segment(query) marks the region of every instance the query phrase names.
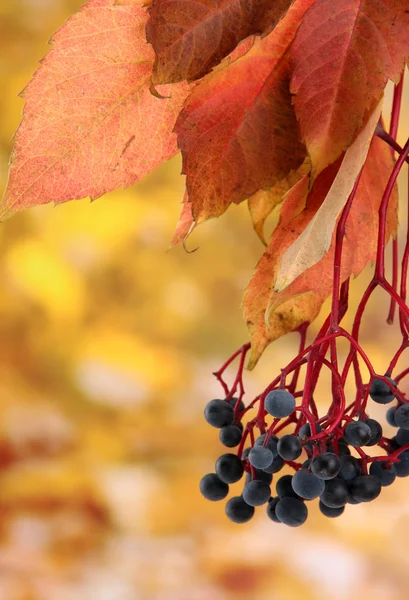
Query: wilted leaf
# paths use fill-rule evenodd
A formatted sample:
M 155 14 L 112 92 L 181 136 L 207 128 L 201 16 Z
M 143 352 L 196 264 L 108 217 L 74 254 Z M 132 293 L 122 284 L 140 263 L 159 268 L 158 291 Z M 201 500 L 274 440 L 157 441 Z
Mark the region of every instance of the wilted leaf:
M 276 280 L 275 287 L 276 291 L 281 291 L 290 284 L 306 270 L 317 263 L 329 251 L 337 219 L 351 192 L 367 156 L 375 128 L 379 120 L 381 109 L 381 103 L 377 108 L 372 114 L 364 128 L 346 152 L 339 170 L 325 199 L 304 231 L 288 249 L 283 254 Z
M 183 155 L 183 171 L 187 176 L 187 187 L 195 221 L 199 223 L 209 218 L 220 216 L 232 202 L 239 203 L 261 189 L 272 186 L 287 176 L 290 171 L 299 167 L 305 158 L 305 150 L 299 139 L 298 127 L 293 110 L 288 85 L 288 50 L 302 15 L 312 1 L 307 2 L 297 1 L 271 34 L 262 40 L 256 41 L 253 47 L 245 56 L 205 77 L 192 91 L 176 124 L 179 145 Z
M 270 30 L 283 15 L 291 4 L 291 0 L 245 0 L 173 0 L 153 0 L 150 9 L 150 18 L 146 27 L 147 41 L 152 44 L 156 54 L 156 60 L 152 80 L 154 85 L 199 79 L 207 73 L 234 49 L 240 41 L 251 35 Z
M 313 164 L 313 174 L 317 174 L 334 161 L 349 147 L 369 111 L 379 102 L 388 78 L 398 82 L 408 54 L 409 16 L 409 3 L 405 0 L 317 0 L 304 17 L 296 36 L 291 52 L 293 67 L 291 90 L 295 95 L 295 111 L 300 122 L 302 138 L 306 145 Z
M 305 175 L 310 171 L 310 164 L 308 158 L 297 171 L 291 171 L 287 177 L 276 183 L 273 187 L 268 190 L 260 190 L 248 199 L 248 206 L 254 229 L 262 242 L 266 245 L 264 233 L 264 227 L 266 220 L 273 210 L 277 206 L 281 203 L 286 193 Z
M 341 158 L 319 175 L 310 193 L 308 193 L 308 177 L 304 177 L 288 193 L 282 207 L 280 221 L 247 289 L 244 300 L 244 313 L 251 333 L 252 351 L 249 367 L 254 367 L 265 348 L 273 341 L 286 333 L 293 331 L 303 323 L 312 321 L 318 314 L 324 300 L 332 293 L 335 231 L 329 252 L 316 264 L 307 270 L 282 292 L 274 291 L 276 276 L 282 254 L 303 232 L 323 202 L 337 173 Z M 346 226 L 341 267 L 341 281 L 345 280 L 352 275 L 357 275 L 367 263 L 375 259 L 377 243 L 378 211 L 384 188 L 393 167 L 393 161 L 389 148 L 376 136 L 372 142 Z M 397 192 L 395 188 L 390 201 L 386 235 L 387 240 L 397 229 Z M 268 327 L 265 319 L 268 310 Z
M 175 246 L 185 241 L 187 237 L 193 229 L 195 224 L 192 213 L 191 206 L 187 193 L 186 192 L 183 200 L 181 213 L 178 222 L 171 242 L 171 246 Z
M 135 2 L 126 6 L 115 4 L 115 0 L 91 0 L 55 34 L 50 51 L 24 93 L 25 103 L 23 121 L 17 133 L 11 164 L 8 187 L 0 208 L 0 218 L 6 218 L 18 210 L 50 202 L 58 203 L 89 196 L 93 199 L 115 188 L 129 186 L 177 152 L 176 136 L 171 132 L 188 90 L 188 85 L 182 84 L 160 90 L 165 95 L 172 95 L 169 99 L 161 100 L 152 96 L 149 89 L 154 53 L 143 37 L 147 16 L 143 8 Z

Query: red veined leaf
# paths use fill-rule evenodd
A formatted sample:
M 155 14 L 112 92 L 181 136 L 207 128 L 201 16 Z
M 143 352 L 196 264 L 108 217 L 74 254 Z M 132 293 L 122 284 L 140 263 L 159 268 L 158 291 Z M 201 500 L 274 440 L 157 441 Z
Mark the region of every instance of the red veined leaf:
M 287 195 L 282 207 L 279 223 L 246 291 L 243 306 L 252 341 L 252 351 L 249 367 L 253 368 L 264 350 L 270 343 L 283 335 L 316 318 L 324 301 L 332 292 L 335 231 L 329 252 L 315 265 L 307 270 L 282 292 L 274 292 L 275 281 L 282 254 L 303 232 L 324 200 L 341 164 L 341 157 L 319 175 L 310 193 L 308 176 L 298 182 Z M 372 142 L 346 226 L 341 267 L 341 281 L 360 273 L 367 263 L 375 259 L 377 243 L 378 211 L 384 189 L 393 166 L 393 161 L 390 149 L 376 136 Z M 386 235 L 387 239 L 396 232 L 398 196 L 396 188 L 390 199 Z
M 183 171 L 187 176 L 186 182 L 194 219 L 198 223 L 212 217 L 220 216 L 232 202 L 239 203 L 261 189 L 271 187 L 301 165 L 305 157 L 305 149 L 299 139 L 298 125 L 292 107 L 288 84 L 288 48 L 292 41 L 302 15 L 313 0 L 300 0 L 293 4 L 288 13 L 269 36 L 255 42 L 253 47 L 246 55 L 208 75 L 193 89 L 176 124 L 179 145 L 183 156 Z
M 0 207 L 0 218 L 4 219 L 18 210 L 50 202 L 59 203 L 88 196 L 94 199 L 115 188 L 129 186 L 177 152 L 176 136 L 172 132 L 176 118 L 189 89 L 187 84 L 161 88 L 161 93 L 172 96 L 164 100 L 153 97 L 149 90 L 154 54 L 144 38 L 147 16 L 143 8 L 136 2 L 116 6 L 115 0 L 91 0 L 56 33 L 52 42 L 52 48 L 24 92 L 25 103 L 23 120 L 17 133 L 10 168 L 8 187 Z
M 146 29 L 147 39 L 152 45 L 156 54 L 156 58 L 152 81 L 154 85 L 177 82 L 185 80 L 192 81 L 204 76 L 236 47 L 240 41 L 251 35 L 271 30 L 277 21 L 283 16 L 290 5 L 292 0 L 218 0 L 153 0 L 149 10 L 150 16 Z
M 388 79 L 398 82 L 409 52 L 408 40 L 409 32 L 409 0 L 317 0 L 305 14 L 291 49 L 293 68 L 291 90 L 295 97 L 295 110 L 300 123 L 301 133 L 311 158 L 314 177 L 338 158 L 350 145 L 370 112 L 379 101 Z

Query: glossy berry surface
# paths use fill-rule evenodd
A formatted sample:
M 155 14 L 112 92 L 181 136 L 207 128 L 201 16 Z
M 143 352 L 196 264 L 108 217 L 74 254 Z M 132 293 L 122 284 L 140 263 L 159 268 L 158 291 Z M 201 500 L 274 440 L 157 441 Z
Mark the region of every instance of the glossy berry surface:
M 246 503 L 253 507 L 260 506 L 266 503 L 269 499 L 271 495 L 271 491 L 270 486 L 266 482 L 259 480 L 253 480 L 246 484 L 243 490 L 243 498 Z
M 244 468 L 242 462 L 238 456 L 233 454 L 226 453 L 219 457 L 216 463 L 215 467 L 216 473 L 220 479 L 224 482 L 228 484 L 234 483 L 238 481 L 242 478 L 244 472 Z
M 275 507 L 275 513 L 280 522 L 292 527 L 297 527 L 303 524 L 307 520 L 308 514 L 308 510 L 304 502 L 298 499 L 291 497 L 280 498 Z
M 409 403 L 406 403 L 398 407 L 395 413 L 395 420 L 398 427 L 405 430 L 409 430 Z
M 370 441 L 372 434 L 371 428 L 367 424 L 362 421 L 355 421 L 347 424 L 345 428 L 344 435 L 347 442 L 351 445 L 357 447 L 365 446 Z
M 296 405 L 295 400 L 292 394 L 285 390 L 279 389 L 272 391 L 268 393 L 265 399 L 264 405 L 267 412 L 274 417 L 280 418 L 287 417 L 292 414 L 294 410 Z
M 369 502 L 373 500 L 378 497 L 381 491 L 381 484 L 378 478 L 377 478 L 372 475 L 361 475 L 353 480 L 348 487 L 353 498 L 361 502 Z
M 361 474 L 361 470 L 359 462 L 356 458 L 352 456 L 347 455 L 341 457 L 340 462 L 340 470 L 338 476 L 342 479 L 346 481 L 351 481 Z
M 297 495 L 292 486 L 292 482 L 293 476 L 291 475 L 284 475 L 277 481 L 276 486 L 276 492 L 279 497 L 291 496 L 292 497 L 299 498 L 298 493 Z
M 332 479 L 338 475 L 340 468 L 340 459 L 336 454 L 329 452 L 318 455 L 314 458 L 311 463 L 311 470 L 317 477 L 321 479 L 326 480 Z
M 396 477 L 396 470 L 394 465 L 388 465 L 386 461 L 381 462 L 373 462 L 370 466 L 369 473 L 375 477 L 380 481 L 382 488 L 390 485 L 395 481 Z
M 230 521 L 239 524 L 248 522 L 253 516 L 255 512 L 254 507 L 247 504 L 241 495 L 236 497 L 232 497 L 226 504 L 225 510 L 226 514 Z
M 395 397 L 393 392 L 386 382 L 376 377 L 372 382 L 370 388 L 370 396 L 375 403 L 383 404 L 387 404 L 393 401 Z M 389 377 L 385 378 L 388 379 L 395 388 L 397 384 Z
M 206 406 L 204 411 L 204 415 L 207 422 L 212 426 L 216 428 L 221 428 L 228 425 L 232 424 L 234 420 L 234 411 L 232 407 L 228 402 L 219 399 L 215 399 L 210 401 Z
M 268 502 L 266 513 L 267 511 L 267 516 L 273 521 L 277 523 L 281 523 L 280 519 L 277 517 L 276 512 L 276 508 L 277 504 L 280 500 L 280 496 L 279 498 L 278 496 L 273 498 Z
M 346 504 L 348 500 L 349 495 L 349 491 L 347 483 L 343 480 L 339 478 L 334 478 L 336 479 L 329 480 L 325 482 L 325 489 L 320 498 L 321 502 L 330 508 L 340 508 Z
M 203 496 L 207 499 L 213 501 L 218 501 L 224 499 L 227 495 L 229 491 L 229 486 L 218 477 L 218 475 L 211 473 L 209 473 L 202 478 L 200 482 L 200 490 Z
M 224 446 L 229 447 L 233 447 L 237 446 L 240 442 L 242 438 L 242 431 L 238 426 L 234 425 L 228 425 L 221 428 L 219 433 L 219 437 L 220 441 Z
M 296 472 L 292 479 L 292 486 L 294 491 L 302 498 L 309 500 L 319 497 L 323 492 L 325 488 L 325 484 L 323 480 L 318 478 L 311 472 L 305 469 L 301 469 Z
M 327 517 L 330 518 L 334 518 L 338 517 L 342 515 L 345 509 L 345 505 L 337 508 L 330 507 L 326 505 L 320 500 L 319 504 L 319 508 L 322 514 Z
M 270 466 L 273 461 L 274 456 L 270 449 L 267 447 L 261 446 L 255 446 L 251 449 L 249 454 L 248 459 L 251 465 L 258 469 L 264 469 Z
M 361 421 L 370 427 L 371 431 L 371 437 L 369 441 L 366 445 L 369 446 L 377 445 L 381 439 L 383 435 L 383 430 L 381 425 L 378 421 L 374 419 L 369 418 Z
M 302 451 L 302 447 L 300 439 L 296 435 L 287 434 L 280 438 L 277 445 L 277 452 L 283 459 L 288 460 L 295 460 L 301 455 Z

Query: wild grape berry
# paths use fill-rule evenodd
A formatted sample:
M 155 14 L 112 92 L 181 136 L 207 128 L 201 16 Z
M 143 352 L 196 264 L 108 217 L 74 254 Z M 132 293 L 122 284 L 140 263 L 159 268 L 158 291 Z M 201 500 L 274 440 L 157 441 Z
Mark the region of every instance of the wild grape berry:
M 399 462 L 395 463 L 394 464 L 395 469 L 397 477 L 405 477 L 409 476 L 409 450 L 406 450 L 400 454 L 398 458 L 399 458 Z
M 243 490 L 243 498 L 246 503 L 253 507 L 260 506 L 266 503 L 269 499 L 271 495 L 271 491 L 270 487 L 266 482 L 258 480 L 253 480 L 246 484 Z
M 370 441 L 372 433 L 371 428 L 367 424 L 362 421 L 354 421 L 348 423 L 345 428 L 344 433 L 345 438 L 348 443 L 353 446 L 358 447 L 365 446 Z
M 228 518 L 233 522 L 239 524 L 248 522 L 253 516 L 255 511 L 254 507 L 247 504 L 241 495 L 236 497 L 232 497 L 226 504 L 225 511 Z
M 273 461 L 274 457 L 273 453 L 271 451 L 268 447 L 260 446 L 254 446 L 251 450 L 248 457 L 250 464 L 256 468 L 260 469 L 264 469 L 270 466 Z
M 396 441 L 399 446 L 400 447 L 409 444 L 409 430 L 402 429 L 398 429 L 396 436 Z
M 267 507 L 267 516 L 273 521 L 277 523 L 281 523 L 281 522 L 278 518 L 275 511 L 275 508 L 280 499 L 278 496 L 274 498 L 273 498 L 268 502 Z
M 240 428 L 236 425 L 228 425 L 221 428 L 219 433 L 219 437 L 220 441 L 224 446 L 229 447 L 233 447 L 237 446 L 240 442 L 242 438 L 242 432 Z
M 266 396 L 264 405 L 267 412 L 274 417 L 278 418 L 282 418 L 287 417 L 292 414 L 294 410 L 296 405 L 294 397 L 290 392 L 281 389 L 277 389 L 270 392 Z
M 395 396 L 388 384 L 379 378 L 375 378 L 371 383 L 370 392 L 370 396 L 376 403 L 383 404 L 388 404 L 394 400 Z M 394 387 L 397 387 L 396 382 L 389 377 L 386 377 Z
M 297 459 L 301 455 L 302 451 L 302 446 L 300 440 L 297 436 L 288 434 L 280 438 L 277 445 L 277 449 L 278 453 L 284 460 L 288 460 L 292 461 Z
M 307 438 L 311 437 L 312 434 L 310 425 L 309 423 L 305 423 L 300 429 L 298 434 L 300 439 L 303 441 Z M 321 428 L 320 424 L 316 423 L 315 427 L 316 431 L 316 435 L 322 431 L 322 426 Z M 307 442 L 304 444 L 307 449 L 312 449 L 312 442 Z
M 244 449 L 241 455 L 241 459 L 244 460 L 247 458 L 252 448 L 250 447 L 248 447 Z
M 396 409 L 395 416 L 395 420 L 398 427 L 405 430 L 409 430 L 409 403 L 405 403 L 400 406 Z
M 304 502 L 298 499 L 291 497 L 280 498 L 275 507 L 275 513 L 280 522 L 292 527 L 296 527 L 302 525 L 306 521 L 308 514 L 308 510 Z
M 372 475 L 380 481 L 382 488 L 390 485 L 395 481 L 396 477 L 396 471 L 394 465 L 389 465 L 384 461 L 375 461 L 371 463 L 369 471 L 371 476 Z
M 204 415 L 207 422 L 212 426 L 217 428 L 221 428 L 228 425 L 232 424 L 234 420 L 234 412 L 232 406 L 228 402 L 218 399 L 209 401 L 204 410 Z
M 200 484 L 200 490 L 203 496 L 207 499 L 213 501 L 218 501 L 224 499 L 227 495 L 229 491 L 229 486 L 224 482 L 220 479 L 218 475 L 210 473 L 201 478 Z
M 372 475 L 361 475 L 356 478 L 350 482 L 349 487 L 350 493 L 353 498 L 361 502 L 369 502 L 373 500 L 378 497 L 381 491 L 381 484 L 379 480 Z
M 247 483 L 253 480 L 257 480 L 262 481 L 270 485 L 272 481 L 273 477 L 273 475 L 263 470 L 259 469 L 254 469 L 255 473 L 255 477 L 253 478 L 250 473 L 247 473 L 246 478 L 246 483 Z
M 215 467 L 216 473 L 221 480 L 227 484 L 231 484 L 236 482 L 240 480 L 243 475 L 244 471 L 243 463 L 237 455 L 226 453 L 219 457 L 217 461 Z
M 319 504 L 319 508 L 322 514 L 330 518 L 335 518 L 343 514 L 345 507 L 344 505 L 340 507 L 336 508 L 333 508 L 326 505 L 320 500 Z
M 370 418 L 361 421 L 366 424 L 370 427 L 371 431 L 371 437 L 369 441 L 366 445 L 371 446 L 378 444 L 383 435 L 383 430 L 381 424 L 377 420 Z
M 312 459 L 311 468 L 314 475 L 319 478 L 324 480 L 328 480 L 332 479 L 338 475 L 340 468 L 340 461 L 339 457 L 335 453 L 327 452 L 319 455 Z
M 346 455 L 340 458 L 340 470 L 338 476 L 342 479 L 346 481 L 351 481 L 361 474 L 361 469 L 358 461 L 355 457 Z
M 283 476 L 277 481 L 276 486 L 276 490 L 277 496 L 281 498 L 284 497 L 292 497 L 297 498 L 301 497 L 293 490 L 292 484 L 292 480 L 293 476 L 288 474 Z
M 392 406 L 387 410 L 386 415 L 386 419 L 389 425 L 396 427 L 398 426 L 395 420 L 395 413 L 397 408 L 396 406 Z
M 323 492 L 325 488 L 325 484 L 323 480 L 318 478 L 311 472 L 305 469 L 301 469 L 295 473 L 292 479 L 292 486 L 294 491 L 302 498 L 309 500 L 319 497 Z
M 339 478 L 335 478 L 325 482 L 325 489 L 320 498 L 322 503 L 331 508 L 339 508 L 343 506 L 347 503 L 349 495 L 349 491 L 347 483 L 343 480 Z
M 271 474 L 279 472 L 282 469 L 284 465 L 284 460 L 278 455 L 274 457 L 273 461 L 270 466 L 262 470 L 265 472 Z
M 273 456 L 277 456 L 277 447 L 278 437 L 274 435 L 270 435 L 268 439 L 267 444 L 265 444 L 265 440 L 267 436 L 267 434 L 263 434 L 257 438 L 254 443 L 254 447 L 259 446 L 264 446 L 268 448 L 273 454 Z

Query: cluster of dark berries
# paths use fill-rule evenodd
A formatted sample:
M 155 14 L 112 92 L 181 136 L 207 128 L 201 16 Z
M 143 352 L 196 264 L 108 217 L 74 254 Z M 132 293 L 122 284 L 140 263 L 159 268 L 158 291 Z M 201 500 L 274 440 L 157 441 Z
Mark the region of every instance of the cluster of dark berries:
M 306 422 L 301 410 L 297 413 L 295 396 L 285 389 L 274 389 L 262 398 L 264 410 L 243 428 L 242 418 L 248 412 L 240 398 L 210 400 L 205 409 L 205 418 L 210 425 L 220 429 L 220 442 L 230 448 L 238 446 L 237 453 L 225 453 L 216 460 L 215 472 L 205 475 L 200 482 L 200 490 L 204 497 L 213 501 L 226 499 L 230 485 L 238 482 L 245 476 L 244 484 L 241 495 L 230 498 L 226 505 L 226 513 L 231 522 L 240 523 L 249 522 L 258 506 L 266 505 L 268 517 L 273 521 L 294 527 L 302 525 L 308 517 L 307 501 L 318 499 L 321 513 L 330 518 L 339 517 L 344 511 L 346 505 L 372 501 L 379 496 L 382 487 L 391 485 L 397 477 L 409 477 L 409 404 L 402 402 L 388 409 L 386 416 L 388 423 L 398 428 L 397 435 L 390 439 L 384 437 L 381 424 L 363 413 L 358 417 L 345 414 L 336 428 L 328 426 L 326 417 L 312 424 Z M 387 404 L 395 400 L 395 382 L 388 377 L 389 384 L 383 379 L 376 378 L 371 383 L 369 393 L 372 400 L 380 404 Z M 379 445 L 383 456 L 374 457 L 368 456 L 362 448 Z M 273 476 L 286 467 L 295 470 L 294 474 L 280 474 L 273 493 Z M 294 432 L 276 435 L 288 426 L 294 427 Z M 269 427 L 264 419 L 269 416 L 274 417 L 274 423 Z M 301 462 L 295 462 L 305 453 Z M 244 447 L 249 438 L 252 443 Z

